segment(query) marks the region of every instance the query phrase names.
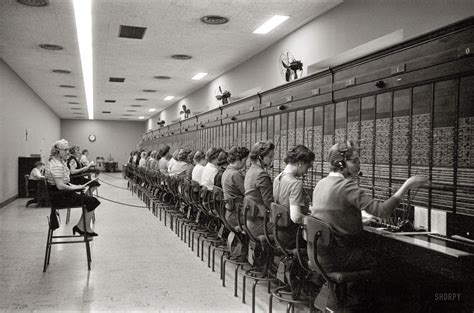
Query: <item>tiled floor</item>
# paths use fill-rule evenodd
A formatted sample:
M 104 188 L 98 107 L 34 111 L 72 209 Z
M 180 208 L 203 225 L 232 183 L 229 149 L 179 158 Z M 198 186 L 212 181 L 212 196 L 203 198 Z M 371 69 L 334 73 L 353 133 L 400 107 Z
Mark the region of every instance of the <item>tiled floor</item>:
M 92 242 L 92 270 L 88 272 L 84 245 L 78 244 L 53 246 L 50 265 L 46 273 L 42 272 L 49 208 L 25 208 L 26 199 L 18 199 L 0 210 L 0 311 L 142 311 L 251 312 L 250 304 L 241 304 L 241 276 L 239 283 L 239 298 L 233 296 L 233 270 L 227 269 L 227 287 L 223 288 L 217 271 L 213 272 L 167 227 L 150 213 L 137 198 L 125 189 L 126 183 L 119 174 L 104 174 L 100 176 L 103 181 L 99 191 L 100 196 L 140 207 L 125 206 L 103 200 L 96 213 L 95 231 L 100 235 Z M 61 213 L 62 223 L 61 228 L 55 232 L 69 234 L 79 217 L 79 209 L 73 209 L 70 223 L 65 225 L 65 212 Z M 262 285 L 257 292 L 257 312 L 268 311 L 268 295 Z M 285 306 L 277 303 L 273 311 L 284 311 Z M 247 302 L 250 303 L 250 283 L 247 283 Z

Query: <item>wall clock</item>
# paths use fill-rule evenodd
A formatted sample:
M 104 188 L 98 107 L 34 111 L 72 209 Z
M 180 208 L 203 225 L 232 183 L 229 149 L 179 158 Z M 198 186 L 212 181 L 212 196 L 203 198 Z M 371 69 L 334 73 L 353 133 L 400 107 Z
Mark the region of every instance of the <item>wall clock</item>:
M 90 142 L 94 142 L 96 140 L 96 136 L 94 134 L 90 134 L 88 139 L 89 139 Z

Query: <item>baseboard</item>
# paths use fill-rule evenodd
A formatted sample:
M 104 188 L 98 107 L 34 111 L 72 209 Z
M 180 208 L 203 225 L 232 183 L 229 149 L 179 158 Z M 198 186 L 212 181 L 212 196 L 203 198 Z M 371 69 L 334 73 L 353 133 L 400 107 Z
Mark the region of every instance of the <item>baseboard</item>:
M 18 195 L 15 195 L 10 198 L 6 200 L 1 203 L 0 204 L 0 208 L 2 208 L 12 202 L 18 198 Z

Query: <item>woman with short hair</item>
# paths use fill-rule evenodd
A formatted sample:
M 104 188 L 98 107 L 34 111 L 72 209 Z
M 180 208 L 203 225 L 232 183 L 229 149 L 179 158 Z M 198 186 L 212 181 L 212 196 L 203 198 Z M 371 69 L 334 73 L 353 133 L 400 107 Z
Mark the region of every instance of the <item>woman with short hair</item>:
M 213 147 L 208 150 L 206 154 L 207 163 L 205 167 L 203 169 L 201 179 L 201 183 L 200 181 L 201 186 L 205 186 L 208 190 L 213 190 L 214 183 L 214 179 L 217 174 L 219 170 L 218 165 L 217 167 L 218 158 L 219 154 L 223 151 L 221 148 L 217 148 Z
M 296 236 L 298 225 L 303 223 L 303 217 L 309 213 L 308 209 L 305 205 L 305 200 L 303 190 L 303 183 L 300 178 L 304 176 L 311 167 L 316 155 L 304 145 L 299 145 L 289 150 L 284 160 L 286 166 L 282 172 L 275 178 L 273 185 L 273 196 L 276 203 L 286 207 L 290 217 L 289 226 L 285 229 L 279 230 L 279 238 L 284 248 L 289 249 L 295 248 L 296 244 Z
M 192 172 L 192 181 L 198 182 L 200 186 L 201 184 L 202 172 L 207 163 L 206 157 L 205 153 L 201 150 L 199 150 L 194 154 L 193 161 L 195 165 Z

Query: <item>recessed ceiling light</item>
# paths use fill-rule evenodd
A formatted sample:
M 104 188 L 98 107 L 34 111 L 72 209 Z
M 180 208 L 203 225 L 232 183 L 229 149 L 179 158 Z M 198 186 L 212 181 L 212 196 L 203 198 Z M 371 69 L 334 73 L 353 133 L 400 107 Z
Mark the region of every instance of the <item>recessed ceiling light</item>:
M 155 112 L 157 110 L 154 108 L 152 108 L 147 111 L 151 112 Z
M 172 55 L 171 58 L 179 60 L 188 60 L 192 58 L 192 56 L 183 54 L 175 54 L 177 55 Z
M 40 7 L 45 6 L 48 4 L 48 0 L 17 0 L 18 3 L 28 6 L 36 7 Z
M 59 87 L 64 88 L 75 88 L 75 86 L 71 85 L 59 85 Z
M 109 78 L 109 82 L 116 82 L 123 83 L 125 79 L 126 78 L 111 77 Z
M 258 34 L 266 34 L 285 21 L 289 18 L 289 16 L 275 15 L 272 17 L 256 29 L 253 33 Z
M 83 115 L 83 113 L 75 112 L 74 112 L 71 114 L 78 115 Z
M 144 89 L 143 92 L 152 93 L 156 92 L 158 90 L 150 89 Z
M 64 97 L 73 98 L 77 98 L 77 96 L 75 95 L 64 95 Z
M 211 25 L 219 25 L 227 23 L 229 20 L 228 18 L 220 16 L 214 15 L 207 15 L 209 16 L 205 16 L 200 19 L 203 23 Z
M 172 77 L 160 75 L 158 76 L 153 77 L 156 79 L 163 80 L 168 80 Z
M 56 51 L 63 50 L 63 47 L 58 45 L 50 44 L 39 44 L 39 47 L 43 49 L 48 50 Z
M 208 73 L 199 73 L 197 74 L 191 78 L 194 80 L 199 80 L 208 75 Z
M 175 96 L 167 96 L 163 99 L 166 101 L 172 100 L 174 97 Z
M 117 36 L 122 38 L 137 39 L 143 39 L 143 37 L 147 28 L 145 27 L 132 26 L 124 25 L 120 25 L 119 36 Z
M 144 116 L 139 116 L 138 119 L 144 119 Z
M 135 98 L 135 100 L 140 101 L 146 101 L 149 99 L 143 98 Z
M 58 69 L 54 69 L 51 71 L 55 73 L 65 74 L 69 74 L 72 72 L 69 70 Z

